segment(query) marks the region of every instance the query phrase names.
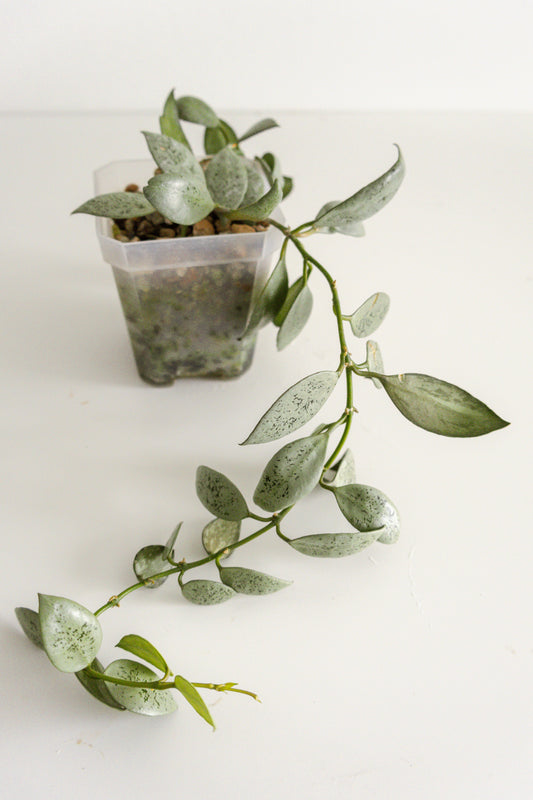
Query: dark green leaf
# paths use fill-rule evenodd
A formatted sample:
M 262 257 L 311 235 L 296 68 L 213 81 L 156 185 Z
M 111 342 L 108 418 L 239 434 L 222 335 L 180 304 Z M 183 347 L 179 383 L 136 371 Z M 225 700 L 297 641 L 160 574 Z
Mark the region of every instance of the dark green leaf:
M 267 219 L 275 208 L 278 206 L 282 198 L 281 182 L 276 181 L 269 191 L 256 201 L 248 206 L 229 211 L 226 215 L 229 219 L 247 221 L 261 221 Z
M 283 176 L 282 195 L 282 199 L 284 199 L 292 192 L 294 184 L 292 177 L 287 176 Z
M 398 540 L 400 529 L 400 523 L 397 509 L 385 494 L 376 488 L 361 484 L 349 484 L 341 486 L 334 487 L 334 492 L 339 508 L 348 521 L 360 532 L 379 532 L 379 542 L 391 544 Z
M 177 710 L 177 704 L 170 691 L 153 689 L 148 685 L 144 687 L 131 687 L 107 682 L 108 690 L 116 701 L 132 712 L 150 716 L 156 716 L 168 714 Z M 106 675 L 115 678 L 149 684 L 158 680 L 157 675 L 148 667 L 138 662 L 127 659 L 120 659 L 111 663 L 105 671 Z
M 219 126 L 225 136 L 227 144 L 238 144 L 238 139 L 236 134 L 234 130 L 225 120 L 219 119 Z
M 233 521 L 215 518 L 204 527 L 202 534 L 202 543 L 207 553 L 211 555 L 222 551 L 230 545 L 233 544 L 239 540 L 241 525 L 241 521 Z M 223 559 L 227 555 L 221 555 Z
M 280 590 L 290 585 L 293 582 L 280 579 L 276 577 L 260 572 L 251 569 L 238 567 L 223 567 L 220 570 L 221 581 L 235 591 L 239 593 L 251 595 L 263 595 L 272 593 Z
M 240 338 L 243 338 L 266 322 L 271 320 L 275 317 L 282 307 L 288 291 L 288 274 L 284 256 L 281 256 L 274 269 L 269 277 L 265 286 L 259 295 L 252 309 L 249 321 L 245 330 Z
M 44 648 L 41 632 L 39 614 L 36 612 L 30 609 L 22 607 L 15 608 L 16 617 L 22 629 L 27 637 L 33 644 L 42 649 Z
M 363 533 L 356 531 L 349 533 L 336 533 L 314 534 L 291 540 L 289 544 L 299 552 L 307 556 L 327 558 L 334 558 L 352 555 L 359 552 L 373 543 L 380 535 L 380 530 L 367 533 Z
M 102 631 L 98 619 L 87 609 L 74 601 L 61 597 L 39 594 L 39 615 L 43 646 L 50 660 L 57 669 L 63 672 L 76 672 L 86 667 L 92 662 L 100 647 L 102 639 Z
M 210 713 L 205 703 L 195 687 L 191 683 L 181 676 L 177 675 L 174 680 L 174 684 L 176 688 L 184 697 L 198 714 L 209 724 L 215 729 L 215 726 Z
M 276 341 L 277 349 L 281 350 L 288 346 L 301 332 L 305 326 L 311 314 L 313 305 L 313 297 L 310 289 L 307 283 L 302 283 L 298 292 L 293 298 L 280 325 Z M 279 315 L 283 315 L 284 312 L 285 302 Z
M 270 460 L 264 470 L 254 494 L 254 502 L 263 509 L 270 512 L 275 512 L 285 508 L 295 503 L 312 490 L 319 480 L 325 459 L 328 442 L 328 434 L 322 433 L 293 441 L 281 448 Z
M 205 466 L 201 466 L 197 469 L 196 480 L 196 489 L 198 497 L 205 507 L 219 519 L 237 521 L 247 517 L 249 513 L 245 499 L 237 487 L 223 474 Z
M 206 128 L 204 136 L 204 149 L 206 154 L 211 155 L 216 154 L 225 147 L 228 143 L 223 131 L 219 126 L 215 128 Z
M 193 603 L 201 605 L 212 605 L 227 601 L 233 597 L 235 593 L 231 588 L 217 581 L 201 579 L 188 581 L 181 586 L 183 596 L 188 600 Z
M 151 664 L 164 673 L 166 673 L 168 669 L 167 663 L 160 653 L 149 641 L 142 637 L 135 634 L 130 634 L 123 637 L 116 646 L 127 651 Z
M 227 146 L 219 152 L 209 161 L 205 174 L 208 190 L 216 205 L 225 209 L 237 209 L 244 198 L 248 182 L 247 172 L 244 159 L 236 154 L 232 146 Z
M 308 422 L 322 407 L 331 394 L 337 383 L 339 376 L 338 372 L 328 371 L 323 371 L 307 376 L 292 386 L 277 399 L 260 420 L 249 436 L 242 444 L 253 444 L 269 442 L 281 438 L 298 429 Z
M 262 132 L 279 126 L 277 122 L 271 118 L 267 118 L 259 121 L 253 125 L 239 138 L 239 143 L 258 134 Z
M 390 298 L 385 292 L 380 292 L 374 294 L 370 297 L 353 313 L 349 319 L 351 328 L 354 335 L 359 338 L 364 338 L 370 335 L 380 326 L 388 311 L 390 304 Z
M 209 128 L 219 126 L 219 120 L 212 108 L 199 98 L 188 96 L 183 96 L 176 100 L 179 117 L 184 120 L 194 123 L 202 125 Z
M 481 401 L 454 385 L 427 375 L 406 373 L 392 376 L 378 376 L 391 400 L 405 417 L 418 426 L 441 435 L 455 437 L 472 437 L 482 435 L 504 427 L 509 424 L 498 416 Z
M 116 701 L 108 690 L 106 682 L 102 679 L 92 677 L 88 675 L 85 669 L 75 673 L 76 677 L 84 688 L 95 698 L 101 702 L 109 706 L 118 710 L 125 710 L 124 706 Z M 89 666 L 96 671 L 104 674 L 104 667 L 96 657 Z
M 355 462 L 352 451 L 348 448 L 337 462 L 327 471 L 323 477 L 323 482 L 331 486 L 340 486 L 356 482 Z
M 176 102 L 173 91 L 171 91 L 167 98 L 164 106 L 163 113 L 160 117 L 160 125 L 161 133 L 178 141 L 190 149 L 190 145 L 182 129 L 179 119 Z
M 143 191 L 146 197 L 158 211 L 173 222 L 186 225 L 191 225 L 206 217 L 213 209 L 215 205 L 208 192 L 203 174 L 193 178 L 185 179 L 176 174 L 168 172 L 152 177 Z
M 377 179 L 363 188 L 347 199 L 323 213 L 318 215 L 315 221 L 315 227 L 319 228 L 330 227 L 337 229 L 362 221 L 374 215 L 393 198 L 402 183 L 405 172 L 405 167 L 399 146 L 397 160 L 389 170 Z
M 154 212 L 154 207 L 141 192 L 115 192 L 97 196 L 87 201 L 72 212 L 72 214 L 83 213 L 115 219 L 123 219 L 132 218 L 145 215 Z
M 133 565 L 134 572 L 139 581 L 147 581 L 156 575 L 169 569 L 170 566 L 166 554 L 166 547 L 162 545 L 148 545 L 139 550 L 134 558 Z M 167 580 L 168 576 L 155 579 L 146 584 L 148 588 L 156 588 L 161 585 Z

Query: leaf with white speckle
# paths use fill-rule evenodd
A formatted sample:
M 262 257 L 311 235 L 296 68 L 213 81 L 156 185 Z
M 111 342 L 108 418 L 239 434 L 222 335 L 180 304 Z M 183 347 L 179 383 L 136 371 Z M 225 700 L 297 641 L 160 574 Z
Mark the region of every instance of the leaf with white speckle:
M 373 487 L 362 484 L 348 484 L 343 486 L 334 487 L 334 493 L 340 509 L 345 517 L 358 531 L 367 533 L 381 531 L 378 541 L 387 544 L 391 544 L 397 541 L 400 531 L 400 523 L 398 511 L 394 505 L 384 493 Z
M 15 608 L 16 617 L 22 629 L 27 637 L 33 644 L 42 649 L 44 648 L 41 632 L 39 614 L 33 610 L 22 607 Z
M 72 214 L 82 213 L 115 219 L 125 219 L 138 217 L 154 212 L 154 207 L 145 196 L 145 195 L 139 192 L 116 192 L 99 195 L 89 200 L 74 210 Z
M 216 518 L 208 523 L 204 528 L 202 534 L 202 542 L 205 550 L 210 555 L 218 553 L 239 540 L 241 525 L 241 520 L 227 520 Z M 228 554 L 222 554 L 219 558 L 225 558 Z
M 244 160 L 241 156 L 237 155 L 233 147 L 227 146 L 221 150 L 210 160 L 205 172 L 205 176 L 208 190 L 216 205 L 225 209 L 235 209 L 240 206 L 245 195 L 248 183 L 248 176 Z
M 340 486 L 356 482 L 356 474 L 354 457 L 352 451 L 348 448 L 339 460 L 327 471 L 323 477 L 323 482 L 330 486 Z
M 364 338 L 370 335 L 380 326 L 388 311 L 390 304 L 390 298 L 385 292 L 378 292 L 369 297 L 349 318 L 351 328 L 354 335 L 359 338 Z
M 150 716 L 156 716 L 168 714 L 177 710 L 177 704 L 170 690 L 153 689 L 149 685 L 141 687 L 133 687 L 107 682 L 108 690 L 116 701 L 132 712 Z M 104 672 L 107 676 L 125 680 L 149 684 L 158 680 L 157 675 L 149 668 L 143 664 L 129 659 L 120 659 L 111 663 Z
M 96 616 L 87 609 L 74 601 L 61 597 L 39 594 L 39 615 L 43 646 L 50 660 L 57 669 L 64 672 L 76 672 L 89 665 L 95 657 L 100 647 L 102 640 L 102 632 L 100 624 Z
M 195 579 L 182 584 L 181 589 L 184 597 L 191 602 L 200 605 L 215 605 L 226 601 L 232 598 L 236 594 L 231 588 L 217 581 L 202 579 Z
M 134 558 L 133 566 L 134 572 L 139 581 L 147 581 L 146 588 L 156 588 L 161 585 L 166 581 L 168 576 L 150 580 L 154 576 L 169 569 L 170 565 L 165 554 L 167 548 L 162 545 L 149 545 L 140 549 L 137 553 Z
M 355 554 L 366 548 L 378 539 L 382 529 L 368 533 L 356 531 L 348 533 L 333 533 L 313 534 L 290 540 L 289 544 L 300 553 L 311 557 L 332 558 L 344 557 Z
M 220 569 L 220 576 L 223 583 L 230 587 L 235 591 L 239 593 L 253 595 L 263 595 L 272 593 L 280 590 L 290 585 L 292 582 L 288 581 L 251 569 L 239 567 L 224 567 Z
M 196 489 L 198 498 L 207 509 L 218 518 L 226 520 L 236 521 L 244 519 L 249 513 L 245 499 L 237 487 L 224 475 L 206 466 L 201 466 L 197 469 L 196 478 Z
M 125 707 L 114 699 L 107 687 L 107 683 L 102 679 L 90 676 L 85 669 L 75 673 L 76 677 L 81 684 L 94 698 L 107 705 L 118 710 L 125 710 Z M 96 671 L 100 673 L 104 673 L 104 667 L 96 657 L 89 666 Z

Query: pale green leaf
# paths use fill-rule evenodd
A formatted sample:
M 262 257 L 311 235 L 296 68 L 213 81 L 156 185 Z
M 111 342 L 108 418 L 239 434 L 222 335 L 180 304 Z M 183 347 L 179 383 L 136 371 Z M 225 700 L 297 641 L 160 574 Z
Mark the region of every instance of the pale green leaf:
M 234 521 L 215 518 L 204 527 L 202 534 L 202 542 L 205 550 L 210 555 L 218 553 L 239 540 L 241 525 L 241 520 Z M 224 553 L 221 558 L 228 557 Z
M 202 100 L 198 98 L 190 96 L 183 96 L 176 100 L 179 117 L 184 120 L 210 128 L 219 126 L 219 120 L 216 114 L 210 106 Z
M 315 221 L 314 227 L 317 232 L 327 234 L 342 233 L 340 234 L 356 237 L 361 237 L 365 235 L 365 229 L 361 222 L 347 222 L 336 227 L 324 225 L 317 225 Z M 339 205 L 341 201 L 331 201 L 322 206 L 317 215 L 317 219 L 326 214 L 326 212 Z
M 290 585 L 293 582 L 284 580 L 252 569 L 237 567 L 223 567 L 220 570 L 221 581 L 236 592 L 251 595 L 263 595 L 272 593 L 280 590 Z
M 108 706 L 118 710 L 125 710 L 124 706 L 116 701 L 108 690 L 106 682 L 102 679 L 93 677 L 87 674 L 85 669 L 75 673 L 76 677 L 84 688 L 95 698 Z M 104 666 L 95 658 L 89 666 L 96 671 L 104 674 Z
M 399 515 L 395 506 L 384 493 L 373 487 L 361 484 L 350 484 L 334 487 L 334 492 L 339 508 L 348 521 L 360 532 L 368 533 L 379 532 L 379 541 L 388 544 L 394 543 L 399 538 L 400 526 Z
M 149 545 L 140 549 L 134 557 L 133 568 L 135 574 L 139 581 L 147 581 L 146 588 L 156 588 L 161 585 L 166 581 L 168 576 L 155 579 L 151 581 L 152 576 L 156 575 L 169 569 L 170 565 L 167 560 L 166 547 L 162 545 Z
M 287 444 L 272 457 L 265 468 L 254 493 L 254 502 L 263 509 L 270 512 L 276 512 L 293 504 L 309 493 L 316 485 L 320 477 L 325 459 L 328 442 L 328 435 L 323 433 L 317 435 L 301 438 Z
M 262 167 L 267 179 L 271 185 L 276 181 L 283 183 L 283 178 L 281 164 L 277 156 L 273 153 L 267 152 L 260 158 L 256 158 Z
M 274 128 L 279 127 L 278 123 L 274 119 L 270 118 L 265 118 L 252 125 L 243 135 L 239 137 L 239 143 L 258 134 L 264 131 Z
M 245 499 L 237 487 L 223 474 L 205 466 L 201 466 L 197 469 L 196 478 L 196 489 L 198 497 L 205 507 L 219 519 L 237 521 L 247 517 L 249 513 Z
M 184 597 L 191 602 L 200 605 L 212 605 L 224 602 L 232 598 L 235 593 L 231 588 L 217 581 L 201 579 L 195 579 L 181 585 L 182 592 Z
M 133 687 L 107 682 L 108 690 L 116 701 L 132 712 L 150 716 L 156 716 L 168 714 L 177 710 L 177 704 L 170 690 L 159 690 L 151 688 L 149 684 L 158 680 L 157 675 L 148 667 L 138 662 L 127 659 L 120 659 L 111 663 L 104 672 L 107 676 L 124 680 L 146 683 L 148 685 L 141 687 Z
M 173 91 L 171 91 L 168 96 L 164 104 L 163 113 L 160 117 L 160 125 L 161 133 L 178 141 L 190 149 L 190 145 L 182 129 L 179 119 L 176 102 Z
M 216 205 L 222 208 L 232 210 L 239 207 L 245 195 L 248 182 L 247 172 L 244 159 L 236 154 L 234 148 L 228 146 L 221 150 L 210 160 L 206 170 L 205 175 L 208 190 Z
M 316 228 L 332 227 L 338 229 L 356 222 L 360 222 L 374 215 L 390 201 L 398 190 L 404 178 L 405 168 L 400 148 L 398 147 L 398 158 L 392 167 L 380 177 L 363 188 L 347 199 L 317 217 L 314 224 Z
M 253 203 L 248 206 L 242 207 L 235 210 L 229 211 L 226 215 L 229 219 L 245 221 L 262 221 L 268 218 L 281 201 L 282 195 L 281 183 L 277 180 L 269 191 Z
M 23 631 L 27 637 L 33 644 L 44 650 L 44 646 L 41 633 L 39 614 L 33 610 L 22 607 L 15 608 L 16 617 Z
M 278 332 L 276 340 L 277 349 L 281 350 L 288 346 L 301 332 L 305 326 L 311 314 L 313 305 L 313 297 L 310 289 L 307 283 L 302 283 L 297 294 L 293 297 L 285 317 L 281 323 Z
M 384 370 L 384 365 L 382 355 L 378 343 L 369 339 L 366 343 L 366 360 L 368 369 L 372 372 L 383 374 Z M 384 388 L 380 378 L 372 377 L 372 380 L 377 389 Z
M 238 144 L 238 139 L 236 134 L 233 128 L 225 121 L 219 118 L 219 126 L 225 136 L 227 144 Z
M 196 689 L 191 683 L 181 676 L 177 675 L 174 680 L 174 684 L 176 688 L 183 696 L 197 713 L 209 724 L 215 729 L 214 723 L 210 713 L 204 701 Z
M 252 309 L 249 321 L 244 332 L 240 338 L 243 338 L 266 322 L 274 319 L 282 307 L 288 291 L 288 274 L 284 256 L 281 256 L 274 269 L 269 277 L 265 286 L 259 295 Z
M 380 326 L 388 311 L 390 304 L 390 298 L 385 292 L 378 292 L 369 297 L 349 318 L 351 328 L 354 335 L 359 338 L 364 338 L 370 335 Z
M 338 372 L 328 371 L 322 371 L 305 377 L 292 386 L 277 399 L 259 421 L 249 436 L 242 444 L 253 444 L 269 442 L 283 437 L 300 428 L 318 413 L 331 394 L 337 383 L 339 376 Z
M 246 191 L 241 203 L 241 207 L 246 207 L 251 205 L 258 201 L 263 195 L 265 188 L 263 179 L 253 164 L 246 161 L 244 162 L 247 174 L 247 186 Z
M 418 426 L 434 433 L 454 437 L 473 437 L 486 434 L 509 425 L 481 401 L 457 386 L 427 375 L 406 373 L 392 376 L 378 376 L 391 400 L 405 417 Z
M 154 212 L 154 207 L 142 193 L 138 192 L 116 192 L 96 196 L 89 200 L 74 210 L 72 214 L 82 213 L 115 219 L 123 219 L 139 217 Z
M 339 460 L 327 471 L 323 477 L 323 482 L 331 486 L 340 486 L 356 482 L 356 474 L 354 457 L 352 451 L 348 448 Z
M 167 559 L 169 555 L 171 556 L 173 555 L 174 547 L 176 540 L 183 523 L 181 521 L 176 527 L 169 538 L 165 546 L 162 554 L 162 558 Z
M 356 531 L 348 533 L 336 533 L 314 534 L 292 539 L 289 543 L 292 547 L 302 554 L 313 557 L 330 558 L 337 558 L 356 554 L 370 545 L 380 536 L 381 529 L 369 533 L 365 533 Z
M 136 656 L 141 658 L 151 664 L 164 673 L 166 673 L 168 669 L 167 663 L 159 651 L 149 641 L 142 637 L 135 634 L 130 634 L 122 637 L 116 646 L 129 652 Z
M 92 662 L 100 647 L 102 640 L 102 632 L 100 624 L 94 614 L 76 602 L 66 598 L 39 594 L 39 615 L 43 646 L 52 664 L 59 670 L 63 672 L 76 672 L 87 666 Z
M 215 205 L 207 189 L 203 174 L 185 179 L 176 174 L 168 172 L 152 177 L 143 191 L 146 197 L 158 211 L 173 222 L 190 226 L 204 218 L 214 209 Z
M 194 183 L 203 180 L 204 176 L 202 168 L 193 153 L 183 144 L 168 136 L 149 132 L 143 132 L 149 149 L 157 165 L 163 172 L 177 174 L 183 179 L 190 180 Z

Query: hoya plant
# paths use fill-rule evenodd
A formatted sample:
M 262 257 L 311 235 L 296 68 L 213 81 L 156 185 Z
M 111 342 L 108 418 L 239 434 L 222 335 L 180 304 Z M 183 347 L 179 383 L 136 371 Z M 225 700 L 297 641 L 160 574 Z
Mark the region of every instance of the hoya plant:
M 142 636 L 130 633 L 122 637 L 117 646 L 134 658 L 118 658 L 106 666 L 98 660 L 103 636 L 99 618 L 133 592 L 154 589 L 175 575 L 177 589 L 186 601 L 202 606 L 236 601 L 239 595 L 265 595 L 285 589 L 291 581 L 246 566 L 245 547 L 257 537 L 270 535 L 307 558 L 337 558 L 355 555 L 370 547 L 395 544 L 400 534 L 400 518 L 395 504 L 378 488 L 358 481 L 348 440 L 354 417 L 354 382 L 369 381 L 377 391 L 383 391 L 405 419 L 431 433 L 451 437 L 475 437 L 498 430 L 508 424 L 478 398 L 445 380 L 420 373 L 387 374 L 378 342 L 371 338 L 387 314 L 390 300 L 385 292 L 377 291 L 355 308 L 351 300 L 341 301 L 335 276 L 307 249 L 309 236 L 324 234 L 363 236 L 363 222 L 377 213 L 393 198 L 403 181 L 405 166 L 399 147 L 395 162 L 381 176 L 341 201 L 330 201 L 321 206 L 313 219 L 290 228 L 270 216 L 288 186 L 273 155 L 259 161 L 272 187 L 261 194 L 255 173 L 239 152 L 242 140 L 276 124 L 265 119 L 239 138 L 202 100 L 168 97 L 161 121 L 162 134 L 145 135 L 160 171 L 136 198 L 120 193 L 93 199 L 78 210 L 113 216 L 144 213 L 152 208 L 183 225 L 212 211 L 244 221 L 266 221 L 284 234 L 279 258 L 251 311 L 245 334 L 271 322 L 276 329 L 277 348 L 283 349 L 295 340 L 312 314 L 313 294 L 322 289 L 329 293 L 338 346 L 323 370 L 299 377 L 262 414 L 255 427 L 242 438 L 245 447 L 286 439 L 262 469 L 252 498 L 247 499 L 230 478 L 210 465 L 197 467 L 196 494 L 210 516 L 200 536 L 206 555 L 191 562 L 175 554 L 180 522 L 166 543 L 147 544 L 133 558 L 134 581 L 93 612 L 69 598 L 40 595 L 38 611 L 18 607 L 16 616 L 29 639 L 44 651 L 57 670 L 75 675 L 86 692 L 111 708 L 149 715 L 168 714 L 176 709 L 175 693 L 181 694 L 210 725 L 214 722 L 199 689 L 255 695 L 231 682 L 216 684 L 197 683 L 172 672 L 160 650 Z M 287 524 L 293 507 L 313 491 L 325 493 L 346 521 L 341 531 L 325 523 L 323 528 L 291 532 Z M 205 172 L 192 155 L 180 125 L 183 119 L 204 125 L 206 149 L 211 156 Z M 340 397 L 333 419 L 316 419 L 313 432 L 301 436 L 297 432 L 317 416 L 335 389 Z M 227 558 L 239 550 L 239 563 L 229 565 Z M 291 249 L 293 257 L 291 279 L 287 266 Z

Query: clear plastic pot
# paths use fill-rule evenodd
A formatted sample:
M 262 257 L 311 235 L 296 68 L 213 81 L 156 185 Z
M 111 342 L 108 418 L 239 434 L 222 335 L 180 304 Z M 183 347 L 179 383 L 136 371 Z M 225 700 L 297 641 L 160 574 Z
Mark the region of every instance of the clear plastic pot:
M 178 377 L 205 377 L 228 378 L 238 376 L 250 366 L 255 345 L 255 335 L 239 338 L 245 328 L 253 300 L 265 284 L 273 253 L 281 246 L 282 236 L 272 225 L 266 232 L 227 234 L 123 243 L 112 237 L 110 220 L 97 219 L 97 234 L 104 260 L 112 266 L 140 378 L 152 384 L 169 385 Z M 96 194 L 123 190 L 128 183 L 145 185 L 154 168 L 153 161 L 119 161 L 105 166 L 94 172 Z

